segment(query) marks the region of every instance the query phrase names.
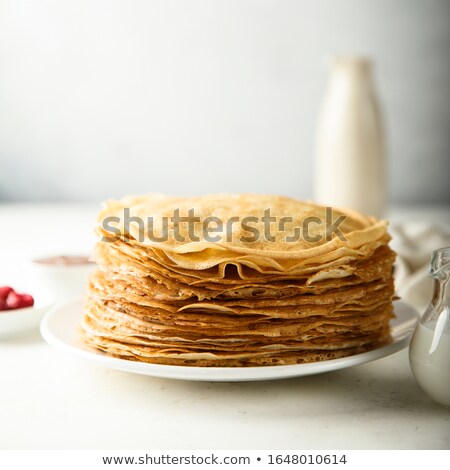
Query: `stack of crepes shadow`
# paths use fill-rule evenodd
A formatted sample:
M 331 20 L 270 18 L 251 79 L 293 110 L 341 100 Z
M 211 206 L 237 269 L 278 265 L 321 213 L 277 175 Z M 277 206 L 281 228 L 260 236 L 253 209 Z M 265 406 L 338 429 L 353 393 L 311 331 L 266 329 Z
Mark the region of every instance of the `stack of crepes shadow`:
M 109 201 L 99 215 L 98 228 L 99 240 L 94 258 L 100 267 L 90 278 L 81 330 L 82 337 L 89 346 L 120 358 L 159 364 L 232 367 L 298 364 L 344 357 L 373 349 L 390 342 L 389 320 L 394 316 L 392 302 L 394 293 L 392 270 L 395 254 L 388 246 L 387 223 L 349 211 L 332 210 L 332 221 L 325 207 L 277 196 L 219 194 L 193 198 L 177 198 L 158 195 L 127 197 L 119 201 Z M 181 216 L 193 215 L 201 220 L 194 224 L 194 235 L 187 223 L 179 223 L 176 237 L 172 220 L 176 210 Z M 270 235 L 263 217 L 267 209 L 277 222 L 270 222 Z M 248 224 L 233 222 L 231 231 L 225 231 L 226 222 L 237 217 Z M 127 228 L 124 213 L 126 207 L 131 218 L 139 217 L 143 224 L 134 218 Z M 163 217 L 168 219 L 169 230 L 165 241 Z M 346 219 L 336 229 L 331 226 L 342 216 Z M 205 219 L 209 218 L 209 236 L 205 237 Z M 220 220 L 225 226 L 220 234 Z M 153 226 L 147 223 L 152 216 Z

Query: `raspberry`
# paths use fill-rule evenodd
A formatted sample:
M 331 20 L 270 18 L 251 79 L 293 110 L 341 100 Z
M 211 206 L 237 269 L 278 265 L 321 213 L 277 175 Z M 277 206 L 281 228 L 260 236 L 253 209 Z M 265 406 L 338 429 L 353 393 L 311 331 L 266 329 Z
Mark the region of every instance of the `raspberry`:
M 6 301 L 7 298 L 10 293 L 14 291 L 11 287 L 7 286 L 3 286 L 5 287 L 0 287 L 0 300 Z
M 8 309 L 16 309 L 20 308 L 21 302 L 21 295 L 17 293 L 14 291 L 10 292 L 6 300 L 6 305 Z
M 34 299 L 31 295 L 27 294 L 22 294 L 21 297 L 21 304 L 20 308 L 24 308 L 33 306 L 34 304 Z
M 23 308 L 30 307 L 34 305 L 34 299 L 31 295 L 27 294 L 20 294 L 15 291 L 10 287 L 0 287 L 0 311 L 6 310 L 10 310 Z

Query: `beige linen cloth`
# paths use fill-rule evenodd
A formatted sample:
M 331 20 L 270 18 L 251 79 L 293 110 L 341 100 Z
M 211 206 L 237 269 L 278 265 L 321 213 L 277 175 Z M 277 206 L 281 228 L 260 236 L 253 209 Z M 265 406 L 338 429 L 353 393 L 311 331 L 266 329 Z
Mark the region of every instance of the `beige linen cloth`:
M 443 247 L 450 246 L 450 225 L 439 224 L 426 222 L 409 222 L 391 225 L 390 232 L 393 238 L 390 245 L 398 254 L 395 269 L 395 278 L 397 294 L 406 302 L 412 305 L 422 314 L 431 299 L 432 291 L 432 280 L 428 275 L 432 251 Z

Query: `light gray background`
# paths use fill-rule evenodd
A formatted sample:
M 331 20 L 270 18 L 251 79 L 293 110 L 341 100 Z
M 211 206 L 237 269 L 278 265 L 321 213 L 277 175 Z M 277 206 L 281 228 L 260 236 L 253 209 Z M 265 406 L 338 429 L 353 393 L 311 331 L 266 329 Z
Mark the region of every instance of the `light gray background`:
M 279 193 L 306 198 L 313 196 L 312 182 L 316 120 L 326 81 L 325 57 L 333 53 L 368 54 L 375 59 L 378 88 L 388 128 L 391 202 L 450 203 L 450 1 L 370 0 L 313 1 L 259 0 L 50 0 L 44 1 L 0 0 L 0 200 L 97 200 L 129 193 L 157 191 L 180 194 L 226 191 Z

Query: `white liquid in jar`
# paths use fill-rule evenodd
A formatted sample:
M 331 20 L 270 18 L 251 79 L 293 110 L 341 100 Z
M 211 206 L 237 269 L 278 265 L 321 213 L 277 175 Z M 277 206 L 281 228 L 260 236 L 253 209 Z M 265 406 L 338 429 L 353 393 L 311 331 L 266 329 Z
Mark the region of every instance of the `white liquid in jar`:
M 352 208 L 366 214 L 381 218 L 385 209 L 386 187 L 384 136 L 382 128 L 382 121 L 375 90 L 372 83 L 370 62 L 362 58 L 338 58 L 333 61 L 331 80 L 326 93 L 318 127 L 315 184 L 315 197 L 318 202 L 330 206 Z
M 423 390 L 435 401 L 446 406 L 450 407 L 450 326 L 448 320 L 441 329 L 435 319 L 424 324 L 419 324 L 413 336 L 410 347 L 409 354 L 410 363 L 412 371 L 417 381 Z

